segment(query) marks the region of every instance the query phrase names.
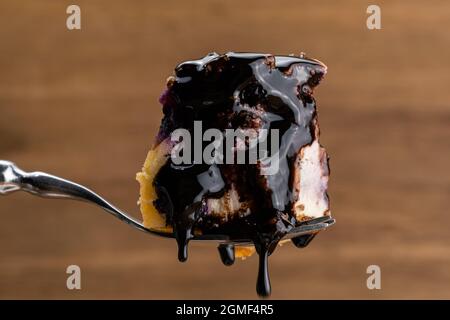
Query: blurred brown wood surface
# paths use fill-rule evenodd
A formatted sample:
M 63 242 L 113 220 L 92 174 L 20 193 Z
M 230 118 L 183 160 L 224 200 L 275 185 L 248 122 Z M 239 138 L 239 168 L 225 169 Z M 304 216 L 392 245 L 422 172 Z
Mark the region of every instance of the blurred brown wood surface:
M 450 214 L 447 209 L 450 192 L 449 151 L 450 125 L 450 1 L 376 1 L 382 10 L 382 30 L 370 31 L 366 28 L 366 8 L 372 1 L 136 1 L 75 1 L 82 9 L 82 31 L 67 31 L 65 24 L 68 1 L 11 1 L 0 1 L 0 159 L 14 160 L 22 169 L 47 171 L 90 186 L 125 210 L 139 215 L 137 205 L 138 185 L 134 178 L 143 161 L 160 121 L 161 109 L 157 99 L 174 67 L 179 61 L 201 57 L 211 51 L 252 51 L 284 54 L 304 52 L 327 63 L 330 72 L 316 91 L 322 132 L 321 141 L 330 154 L 332 174 L 329 192 L 337 224 L 317 237 L 306 250 L 297 250 L 291 245 L 282 246 L 270 259 L 273 291 L 272 298 L 304 299 L 327 298 L 450 298 Z M 214 246 L 192 244 L 188 263 L 177 262 L 175 242 L 149 236 L 127 227 L 95 207 L 78 202 L 39 199 L 28 194 L 18 193 L 0 199 L 0 298 L 206 298 L 255 298 L 256 257 L 227 268 L 221 265 Z M 82 291 L 66 290 L 66 266 L 76 264 L 82 268 Z M 373 263 L 382 267 L 382 290 L 366 289 L 366 267 Z

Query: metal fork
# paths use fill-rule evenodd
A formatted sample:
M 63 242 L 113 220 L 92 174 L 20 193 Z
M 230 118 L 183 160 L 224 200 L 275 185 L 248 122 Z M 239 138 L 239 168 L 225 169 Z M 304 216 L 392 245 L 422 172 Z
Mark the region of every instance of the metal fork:
M 159 236 L 173 238 L 174 234 L 147 228 L 143 224 L 119 209 L 91 190 L 81 185 L 59 177 L 42 172 L 26 172 L 22 170 L 10 161 L 0 160 L 0 195 L 6 195 L 19 190 L 28 192 L 34 195 L 49 198 L 59 198 L 79 200 L 95 204 L 122 221 L 137 229 L 147 233 Z M 301 223 L 290 231 L 286 238 L 292 238 L 307 234 L 312 234 L 324 229 L 333 224 L 335 220 L 328 216 L 327 216 Z M 251 241 L 247 239 L 238 240 L 234 239 L 231 241 L 227 235 L 198 235 L 192 240 L 214 240 L 222 242 L 235 242 L 241 244 Z

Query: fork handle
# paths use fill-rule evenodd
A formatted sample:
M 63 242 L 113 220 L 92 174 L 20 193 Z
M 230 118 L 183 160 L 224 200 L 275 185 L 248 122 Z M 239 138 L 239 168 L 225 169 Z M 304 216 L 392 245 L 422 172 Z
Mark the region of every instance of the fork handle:
M 29 173 L 22 170 L 13 163 L 9 161 L 0 160 L 0 194 L 5 195 L 19 190 L 28 192 L 35 195 L 51 198 L 70 198 L 79 200 L 92 201 L 91 191 L 82 186 L 61 178 L 41 172 L 33 172 Z
M 12 192 L 20 190 L 22 188 L 21 183 L 22 178 L 25 173 L 14 165 L 14 163 L 8 161 L 0 160 L 0 194 L 4 195 Z
M 9 161 L 0 160 L 0 194 L 5 195 L 19 190 L 28 192 L 35 195 L 50 198 L 67 198 L 71 199 L 95 202 L 96 204 L 103 205 L 106 201 L 101 198 L 92 191 L 78 184 L 43 172 L 26 172 L 17 167 L 15 164 Z
M 152 230 L 145 227 L 139 222 L 130 216 L 120 210 L 91 190 L 79 184 L 42 172 L 26 172 L 22 170 L 10 161 L 0 160 L 0 195 L 6 195 L 19 190 L 28 192 L 32 194 L 48 198 L 62 198 L 78 200 L 89 202 L 98 205 L 111 214 L 122 221 L 142 231 L 151 233 L 162 236 L 168 236 L 163 233 L 156 230 Z

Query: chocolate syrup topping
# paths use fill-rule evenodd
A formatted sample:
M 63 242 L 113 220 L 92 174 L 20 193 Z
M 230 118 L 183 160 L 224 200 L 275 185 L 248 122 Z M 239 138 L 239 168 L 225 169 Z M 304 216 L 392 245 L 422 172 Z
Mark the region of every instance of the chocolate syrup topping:
M 161 213 L 165 214 L 167 223 L 173 226 L 179 249 L 178 257 L 181 262 L 187 260 L 187 245 L 194 233 L 227 235 L 231 241 L 242 241 L 253 242 L 260 257 L 257 281 L 257 293 L 262 296 L 268 296 L 271 290 L 268 272 L 268 257 L 275 249 L 277 244 L 296 223 L 292 208 L 294 201 L 293 183 L 296 172 L 295 158 L 301 148 L 311 143 L 316 136 L 316 108 L 312 92 L 326 72 L 326 67 L 318 61 L 295 56 L 277 56 L 255 53 L 229 53 L 222 55 L 212 53 L 201 59 L 181 63 L 175 69 L 175 77 L 161 97 L 164 115 L 156 142 L 166 140 L 175 129 L 182 128 L 195 135 L 194 121 L 201 121 L 203 132 L 213 127 L 223 132 L 227 129 L 279 129 L 279 154 L 270 155 L 274 161 L 278 161 L 279 170 L 269 175 L 263 175 L 266 164 L 260 161 L 255 164 L 207 164 L 197 160 L 191 165 L 176 165 L 170 158 L 155 176 L 154 183 L 158 197 L 155 205 Z M 231 217 L 212 214 L 207 200 L 218 199 L 232 191 L 237 193 L 239 200 L 244 206 L 238 214 Z M 221 244 L 218 249 L 224 265 L 231 265 L 234 261 L 234 248 L 232 244 Z M 194 159 L 196 150 L 193 146 L 191 154 Z

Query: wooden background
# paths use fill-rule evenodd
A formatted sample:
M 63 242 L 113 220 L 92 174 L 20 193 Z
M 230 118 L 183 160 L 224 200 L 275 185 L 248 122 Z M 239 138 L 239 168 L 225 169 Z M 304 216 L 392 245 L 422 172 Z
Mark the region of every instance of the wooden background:
M 138 185 L 134 178 L 142 163 L 159 124 L 161 109 L 157 99 L 174 67 L 179 61 L 201 57 L 211 51 L 257 51 L 281 54 L 304 52 L 327 63 L 330 72 L 317 91 L 322 136 L 321 141 L 331 156 L 330 194 L 336 225 L 316 238 L 310 247 L 302 251 L 286 244 L 271 257 L 272 298 L 306 299 L 327 298 L 450 298 L 450 214 L 448 210 L 450 190 L 449 158 L 450 122 L 450 3 L 446 1 L 376 1 L 382 7 L 382 31 L 369 31 L 366 27 L 366 8 L 373 1 L 217 1 L 98 1 L 76 0 L 82 11 L 82 31 L 68 31 L 65 26 L 67 1 L 36 0 L 0 1 L 0 159 L 14 160 L 22 169 L 47 171 L 89 186 L 125 210 L 139 215 L 137 205 Z M 204 244 L 191 245 L 189 262 L 184 264 L 177 262 L 175 242 L 149 236 L 127 227 L 98 209 L 87 204 L 60 200 L 44 200 L 20 192 L 0 199 L 0 298 L 255 298 L 256 257 L 229 267 L 222 266 L 214 248 Z M 76 264 L 82 268 L 82 291 L 66 290 L 66 266 Z M 382 290 L 369 291 L 366 287 L 366 267 L 377 263 L 382 269 Z

